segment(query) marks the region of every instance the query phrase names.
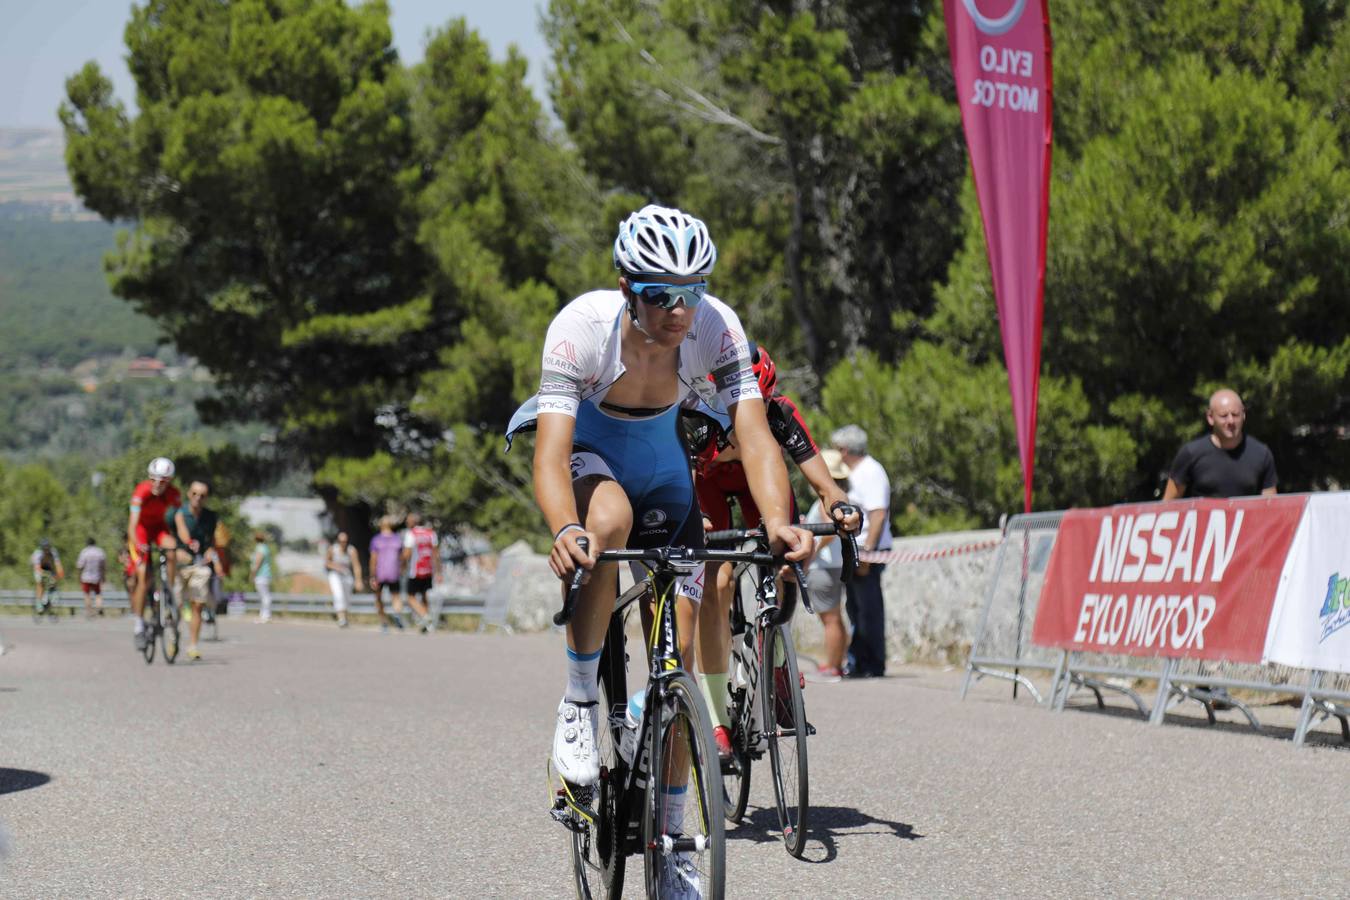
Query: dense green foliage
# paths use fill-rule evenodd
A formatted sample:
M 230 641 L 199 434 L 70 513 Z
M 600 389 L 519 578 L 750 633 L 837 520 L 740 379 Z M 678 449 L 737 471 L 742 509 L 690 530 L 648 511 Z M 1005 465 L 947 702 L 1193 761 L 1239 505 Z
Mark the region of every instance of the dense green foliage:
M 990 523 L 1021 504 L 1018 465 L 987 260 L 952 90 L 940 3 L 881 0 L 550 0 L 545 27 L 554 52 L 550 100 L 567 133 L 552 134 L 514 56 L 498 63 L 462 21 L 434 34 L 423 63 L 406 69 L 391 50 L 385 3 L 348 7 L 335 0 L 153 0 L 135 7 L 126 34 L 141 113 L 132 120 L 93 65 L 71 79 L 63 112 L 72 180 L 90 208 L 135 226 L 113 260 L 112 287 L 213 370 L 224 393 L 212 413 L 261 417 L 316 470 L 318 483 L 357 520 L 386 505 L 415 505 L 448 523 L 473 523 L 503 541 L 539 529 L 530 497 L 528 445 L 504 457 L 498 440 L 512 408 L 534 389 L 543 330 L 558 306 L 583 289 L 612 284 L 607 255 L 615 222 L 646 200 L 681 206 L 708 220 L 720 252 L 714 287 L 778 359 L 784 388 L 807 404 L 818 430 L 857 420 L 894 479 L 896 522 L 906 531 Z M 1347 479 L 1350 343 L 1342 323 L 1350 294 L 1350 29 L 1344 1 L 1230 0 L 1205 5 L 1085 0 L 1053 6 L 1056 129 L 1035 505 L 1044 509 L 1152 497 L 1176 445 L 1201 430 L 1200 404 L 1216 385 L 1229 384 L 1247 396 L 1250 430 L 1274 446 L 1283 490 L 1326 486 Z

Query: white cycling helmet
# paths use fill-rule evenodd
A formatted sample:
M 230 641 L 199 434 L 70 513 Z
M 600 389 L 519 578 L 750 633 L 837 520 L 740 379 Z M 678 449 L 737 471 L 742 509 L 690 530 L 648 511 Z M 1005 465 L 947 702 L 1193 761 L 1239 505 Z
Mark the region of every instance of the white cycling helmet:
M 716 250 L 704 222 L 677 209 L 648 204 L 620 223 L 614 246 L 614 262 L 617 269 L 633 274 L 708 275 L 712 273 L 716 260 Z
M 157 457 L 150 462 L 147 470 L 150 477 L 155 478 L 172 478 L 175 473 L 175 467 L 173 461 L 165 457 Z

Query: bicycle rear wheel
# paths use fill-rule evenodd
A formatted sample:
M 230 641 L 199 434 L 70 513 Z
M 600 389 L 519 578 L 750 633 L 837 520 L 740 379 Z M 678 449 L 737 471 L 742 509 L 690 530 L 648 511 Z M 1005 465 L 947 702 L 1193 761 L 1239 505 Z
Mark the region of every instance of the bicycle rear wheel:
M 582 830 L 572 832 L 572 856 L 575 887 L 579 900 L 620 897 L 622 893 L 626 856 L 623 838 L 629 812 L 621 806 L 626 770 L 618 751 L 627 700 L 624 661 L 622 619 L 616 615 L 603 651 L 600 664 L 600 707 L 602 713 L 596 738 L 601 770 L 600 782 L 594 789 L 591 805 L 594 815 L 593 821 L 581 821 Z
M 786 848 L 792 856 L 800 857 L 805 847 L 809 805 L 807 744 L 807 728 L 799 673 L 789 627 L 778 625 L 766 631 L 761 661 L 760 694 L 762 701 L 761 713 L 764 732 L 767 738 L 773 783 L 779 820 Z
M 730 676 L 729 687 L 731 694 L 730 720 L 733 757 L 729 764 L 723 765 L 724 809 L 726 820 L 738 824 L 744 816 L 748 803 L 751 780 L 751 751 L 758 741 L 758 730 L 753 712 L 756 694 L 755 686 L 758 676 L 758 664 L 754 657 L 752 631 L 740 635 L 734 635 L 730 660 Z
M 648 708 L 649 726 L 648 752 L 651 765 L 643 812 L 643 842 L 647 896 L 660 898 L 676 893 L 687 895 L 693 887 L 698 896 L 718 900 L 725 895 L 725 839 L 721 785 L 717 782 L 720 767 L 707 714 L 698 688 L 688 674 L 680 673 L 666 681 L 655 709 Z

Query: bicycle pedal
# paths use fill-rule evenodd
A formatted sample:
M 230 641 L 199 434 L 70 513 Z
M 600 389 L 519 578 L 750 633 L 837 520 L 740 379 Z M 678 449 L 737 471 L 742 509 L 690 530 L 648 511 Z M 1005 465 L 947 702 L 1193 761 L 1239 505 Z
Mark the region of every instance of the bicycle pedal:
M 583 824 L 579 823 L 564 799 L 559 798 L 556 804 L 549 812 L 551 818 L 571 831 L 577 833 L 582 833 L 585 829 Z
M 814 736 L 817 732 L 816 728 L 808 721 L 806 724 L 806 734 L 809 736 Z

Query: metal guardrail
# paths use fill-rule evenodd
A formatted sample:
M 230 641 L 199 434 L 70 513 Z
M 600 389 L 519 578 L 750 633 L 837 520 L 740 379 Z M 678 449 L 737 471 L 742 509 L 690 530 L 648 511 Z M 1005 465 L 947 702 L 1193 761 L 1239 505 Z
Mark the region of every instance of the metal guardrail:
M 333 611 L 331 595 L 325 594 L 291 593 L 271 593 L 273 612 L 310 615 L 327 615 Z M 433 589 L 429 594 L 432 615 L 438 619 L 443 615 L 456 614 L 485 615 L 488 607 L 487 596 L 454 596 Z M 78 590 L 59 590 L 54 605 L 57 609 L 69 611 L 73 614 L 84 609 L 84 594 Z M 34 596 L 32 590 L 0 589 L 0 606 L 13 607 L 31 607 Z M 355 594 L 348 602 L 348 613 L 375 615 L 374 593 Z M 129 597 L 125 591 L 103 591 L 103 608 L 115 610 L 130 610 Z M 242 592 L 246 612 L 257 612 L 260 608 L 260 596 L 255 592 Z

